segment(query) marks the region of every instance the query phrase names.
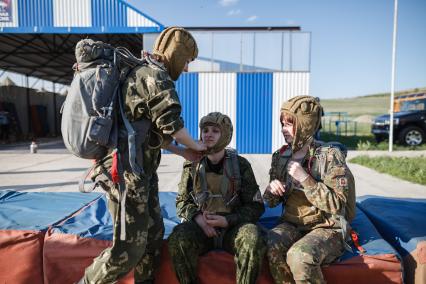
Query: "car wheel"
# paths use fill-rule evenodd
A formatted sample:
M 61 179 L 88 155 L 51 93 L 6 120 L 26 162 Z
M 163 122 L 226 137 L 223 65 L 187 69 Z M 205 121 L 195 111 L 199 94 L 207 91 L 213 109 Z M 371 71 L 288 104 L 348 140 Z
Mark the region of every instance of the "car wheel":
M 409 126 L 401 131 L 399 138 L 400 142 L 406 145 L 412 146 L 416 146 L 421 144 L 423 143 L 425 138 L 425 134 L 423 130 L 421 128 L 414 126 Z

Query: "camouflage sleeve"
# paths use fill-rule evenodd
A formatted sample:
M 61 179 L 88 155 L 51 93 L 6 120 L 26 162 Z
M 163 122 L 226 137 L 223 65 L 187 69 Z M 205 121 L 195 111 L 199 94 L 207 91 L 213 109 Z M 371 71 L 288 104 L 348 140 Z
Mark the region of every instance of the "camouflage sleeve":
M 265 210 L 261 194 L 252 169 L 250 163 L 244 158 L 238 155 L 239 166 L 240 164 L 241 184 L 241 191 L 239 196 L 240 200 L 240 204 L 235 207 L 232 214 L 226 216 L 229 225 L 232 226 L 239 223 L 256 223 Z
M 180 182 L 178 186 L 178 193 L 176 198 L 176 202 L 177 216 L 186 220 L 191 220 L 196 215 L 200 212 L 191 195 L 193 189 L 192 170 L 192 162 L 185 161 L 183 166 L 183 170 Z
M 305 195 L 310 202 L 316 207 L 321 210 L 331 214 L 339 214 L 343 208 L 345 208 L 350 193 L 354 188 L 353 177 L 346 164 L 345 159 L 341 152 L 335 148 L 330 148 L 327 156 L 326 171 L 324 179 L 312 185 L 306 185 L 306 182 L 303 183 Z
M 185 126 L 181 117 L 181 105 L 173 81 L 167 78 L 163 78 L 162 76 L 158 76 L 155 82 L 155 86 L 154 90 L 150 90 L 150 95 L 147 104 L 150 111 L 152 120 L 160 131 L 162 135 L 171 135 Z
M 282 201 L 280 197 L 275 195 L 268 191 L 265 191 L 263 197 L 269 207 L 272 208 L 278 206 Z M 273 154 L 272 158 L 271 167 L 269 171 L 270 181 L 270 182 L 276 179 L 278 179 L 277 170 L 278 161 L 279 157 L 279 151 L 277 151 Z
M 181 105 L 173 82 L 166 72 L 152 68 L 148 66 L 142 66 L 133 70 L 129 73 L 128 77 L 123 85 L 122 91 L 125 96 L 125 109 L 126 115 L 130 121 L 136 121 L 145 118 L 150 118 L 154 124 L 154 128 L 158 129 L 161 135 L 170 142 L 170 135 L 174 133 L 183 127 L 183 121 L 181 117 Z

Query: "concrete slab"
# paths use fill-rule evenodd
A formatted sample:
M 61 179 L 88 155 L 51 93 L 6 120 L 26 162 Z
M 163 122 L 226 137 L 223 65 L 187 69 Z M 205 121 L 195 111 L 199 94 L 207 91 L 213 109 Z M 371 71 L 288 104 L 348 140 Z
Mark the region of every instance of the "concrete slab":
M 12 146 L 1 146 L 0 151 L 0 190 L 33 191 L 50 191 L 54 192 L 71 191 L 78 191 L 77 183 L 86 169 L 90 167 L 91 161 L 78 158 L 68 153 L 60 140 L 41 143 L 37 154 L 29 154 L 29 145 L 23 144 Z M 362 166 L 354 164 L 348 164 L 354 174 L 357 188 L 357 196 L 368 195 L 375 195 L 391 197 L 426 198 L 426 186 L 416 184 L 398 179 L 386 174 L 381 174 Z M 160 191 L 177 191 L 180 179 L 182 166 L 184 160 L 180 157 L 166 153 L 163 157 L 158 171 L 160 180 L 159 184 Z M 250 161 L 261 190 L 264 191 L 269 181 L 268 173 L 271 161 L 271 155 L 252 154 L 254 155 L 242 155 Z M 390 153 L 386 151 L 350 151 L 347 159 L 363 154 L 375 156 L 382 155 L 415 156 L 426 155 L 426 151 L 404 151 Z

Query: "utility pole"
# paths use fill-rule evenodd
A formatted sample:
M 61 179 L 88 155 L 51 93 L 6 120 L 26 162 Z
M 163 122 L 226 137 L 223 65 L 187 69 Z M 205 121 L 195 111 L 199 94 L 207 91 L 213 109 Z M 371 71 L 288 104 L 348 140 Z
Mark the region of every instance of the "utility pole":
M 396 54 L 397 27 L 398 7 L 398 0 L 394 0 L 394 18 L 393 35 L 392 56 L 392 66 L 391 85 L 390 110 L 389 131 L 389 152 L 393 152 L 393 138 L 394 114 L 394 98 L 395 76 Z

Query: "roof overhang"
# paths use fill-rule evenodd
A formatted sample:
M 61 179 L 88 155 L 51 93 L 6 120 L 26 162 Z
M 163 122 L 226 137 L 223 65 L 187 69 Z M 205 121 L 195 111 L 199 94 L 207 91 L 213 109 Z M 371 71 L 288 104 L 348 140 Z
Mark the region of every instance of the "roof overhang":
M 75 58 L 74 51 L 76 43 L 80 40 L 86 38 L 91 38 L 95 40 L 100 40 L 111 44 L 115 46 L 122 46 L 127 48 L 136 56 L 140 57 L 140 53 L 143 45 L 143 39 L 142 34 L 75 34 L 71 33 L 65 34 L 16 34 L 0 33 L 0 69 L 30 76 L 66 85 L 70 83 L 73 77 L 73 72 L 72 67 L 75 62 Z

